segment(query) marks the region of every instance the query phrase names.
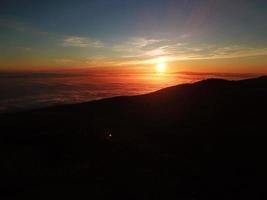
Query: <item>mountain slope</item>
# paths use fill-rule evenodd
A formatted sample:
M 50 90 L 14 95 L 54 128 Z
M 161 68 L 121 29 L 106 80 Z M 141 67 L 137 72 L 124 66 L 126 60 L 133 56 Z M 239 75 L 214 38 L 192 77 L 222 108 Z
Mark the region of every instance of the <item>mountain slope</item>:
M 267 102 L 267 76 L 261 78 L 238 81 L 229 81 L 217 79 L 212 79 L 190 84 L 181 85 L 168 88 L 149 94 L 130 97 L 118 97 L 85 103 L 47 108 L 25 112 L 0 115 L 1 149 L 0 155 L 3 162 L 1 172 L 2 176 L 3 194 L 16 195 L 41 194 L 42 199 L 56 193 L 62 197 L 90 197 L 94 199 L 115 197 L 119 199 L 200 199 L 223 199 L 250 198 L 257 199 L 264 190 L 261 182 L 266 175 L 265 157 L 266 153 L 265 137 Z

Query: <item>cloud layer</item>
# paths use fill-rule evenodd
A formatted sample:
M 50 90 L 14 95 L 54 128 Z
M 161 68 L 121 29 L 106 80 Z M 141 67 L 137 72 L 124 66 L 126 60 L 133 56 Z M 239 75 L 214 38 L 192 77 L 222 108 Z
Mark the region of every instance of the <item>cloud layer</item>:
M 112 59 L 117 59 L 117 65 L 126 65 L 153 64 L 159 62 L 159 60 L 163 60 L 166 62 L 182 61 L 199 60 L 228 59 L 235 58 L 251 57 L 254 56 L 263 56 L 267 55 L 267 47 L 253 47 L 245 45 L 238 44 L 234 45 L 223 45 L 201 44 L 193 44 L 189 42 L 183 42 L 180 35 L 177 40 L 156 39 L 150 38 L 131 38 L 127 41 L 110 47 L 111 50 L 116 52 L 120 55 Z
M 90 48 L 99 48 L 104 47 L 104 45 L 102 41 L 93 39 L 87 37 L 69 36 L 65 36 L 63 40 L 62 45 L 65 47 L 73 47 Z

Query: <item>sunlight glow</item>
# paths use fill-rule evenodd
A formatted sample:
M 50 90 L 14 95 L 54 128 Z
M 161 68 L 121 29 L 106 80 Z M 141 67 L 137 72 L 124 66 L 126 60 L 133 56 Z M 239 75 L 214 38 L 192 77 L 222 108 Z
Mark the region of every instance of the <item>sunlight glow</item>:
M 156 66 L 156 71 L 159 73 L 164 73 L 166 71 L 167 67 L 166 63 L 158 63 Z

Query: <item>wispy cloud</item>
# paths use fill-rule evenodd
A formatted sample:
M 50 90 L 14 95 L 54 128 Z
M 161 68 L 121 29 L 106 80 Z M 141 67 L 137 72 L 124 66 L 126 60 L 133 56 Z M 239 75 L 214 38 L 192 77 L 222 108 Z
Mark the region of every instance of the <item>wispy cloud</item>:
M 240 45 L 225 46 L 217 47 L 216 47 L 209 45 L 205 46 L 205 45 L 201 47 L 189 47 L 177 52 L 174 56 L 179 60 L 201 60 L 208 59 L 206 60 L 217 59 L 222 59 L 241 58 L 245 57 L 262 56 L 267 55 L 267 48 L 263 47 L 257 47 L 259 48 L 253 47 L 248 47 Z
M 31 47 L 27 47 L 19 46 L 15 48 L 22 51 L 31 51 L 33 49 Z
M 225 46 L 221 46 L 217 47 L 213 45 L 206 45 L 204 44 L 195 46 L 184 43 L 178 43 L 172 44 L 168 43 L 170 44 L 164 46 L 160 46 L 156 48 L 152 48 L 139 49 L 135 52 L 125 52 L 128 54 L 120 57 L 124 58 L 128 58 L 128 62 L 124 60 L 123 64 L 150 64 L 159 62 L 158 59 L 164 59 L 165 62 L 184 61 L 194 60 L 223 59 L 240 58 L 245 57 L 256 56 L 260 56 L 267 55 L 267 48 L 255 48 L 239 45 Z
M 187 39 L 191 37 L 191 34 L 187 33 L 181 35 L 180 34 L 179 39 Z
M 104 45 L 102 41 L 86 37 L 70 36 L 65 36 L 63 40 L 62 45 L 65 47 L 73 47 L 90 48 L 99 48 L 104 47 Z
M 92 57 L 87 57 L 78 59 L 72 58 L 58 58 L 51 60 L 55 63 L 59 65 L 63 65 L 75 67 L 91 66 L 96 67 L 105 67 L 119 65 L 118 63 L 122 62 L 121 61 L 121 59 L 117 58 L 113 58 L 102 56 L 90 56 Z
M 36 35 L 46 35 L 49 33 L 47 32 L 42 30 L 36 27 L 34 27 L 28 24 L 24 23 L 23 22 L 10 19 L 1 18 L 0 21 L 0 28 L 2 25 L 2 27 L 14 30 L 18 32 L 24 32 Z
M 125 58 L 138 58 L 145 59 L 143 58 L 156 57 L 161 56 L 170 55 L 170 51 L 169 46 L 162 46 L 157 48 L 146 50 L 139 50 L 139 54 L 133 54 L 133 53 L 128 55 L 122 56 Z
M 113 66 L 120 65 L 121 61 L 122 63 L 121 59 L 117 58 L 113 58 L 101 56 L 96 56 L 92 57 L 89 57 L 85 59 L 85 61 L 86 65 L 91 66 L 95 66 L 93 67 L 100 66 L 100 67 Z
M 162 42 L 163 40 L 148 38 L 136 37 L 137 38 L 132 38 L 129 42 L 128 40 L 128 44 L 138 48 L 141 48 L 149 46 L 155 44 Z
M 262 56 L 267 55 L 267 48 L 260 48 L 244 47 L 236 45 L 232 45 L 234 46 L 229 46 L 221 47 L 215 50 L 211 56 L 207 58 L 214 58 L 212 59 L 221 58 L 236 58 L 243 57 L 258 56 Z
M 64 59 L 58 59 L 57 63 L 65 64 L 68 65 L 68 64 L 80 66 L 94 66 L 92 67 L 101 66 L 136 66 L 149 65 L 158 63 L 163 62 L 172 62 L 185 61 L 202 60 L 225 59 L 239 58 L 253 56 L 260 56 L 267 55 L 267 48 L 255 48 L 243 46 L 241 45 L 223 46 L 216 47 L 215 45 L 201 44 L 195 46 L 189 44 L 175 43 L 175 41 L 173 45 L 169 44 L 164 46 L 157 46 L 159 47 L 152 46 L 144 48 L 137 48 L 132 51 L 125 51 L 116 49 L 116 54 L 107 56 L 93 56 L 81 59 L 76 60 Z M 104 47 L 108 48 L 107 46 Z
M 112 47 L 113 50 L 118 51 L 128 52 L 132 52 L 136 53 L 142 51 L 142 50 L 147 48 L 151 48 L 156 45 L 158 45 L 167 40 L 159 39 L 148 38 L 138 37 L 133 37 L 135 38 L 130 38 L 126 41 L 120 44 L 117 44 Z
M 55 62 L 58 64 L 72 64 L 76 62 L 75 60 L 66 58 L 57 58 L 59 59 L 54 59 L 54 63 Z

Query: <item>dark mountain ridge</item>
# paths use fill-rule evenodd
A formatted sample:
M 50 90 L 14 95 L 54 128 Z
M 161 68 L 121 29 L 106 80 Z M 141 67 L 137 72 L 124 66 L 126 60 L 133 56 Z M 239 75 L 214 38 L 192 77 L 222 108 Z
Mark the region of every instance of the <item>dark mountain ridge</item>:
M 267 151 L 265 138 L 267 102 L 267 76 L 258 78 L 238 81 L 228 81 L 220 79 L 210 79 L 191 84 L 185 84 L 166 88 L 150 94 L 128 97 L 117 97 L 73 105 L 68 105 L 41 109 L 24 112 L 0 114 L 1 157 L 3 164 L 0 173 L 2 177 L 3 194 L 11 196 L 17 195 L 38 195 L 42 200 L 54 194 L 64 197 L 89 197 L 93 199 L 106 198 L 130 199 L 259 199 L 263 197 L 264 193 L 262 181 L 266 178 L 266 168 L 265 159 Z

